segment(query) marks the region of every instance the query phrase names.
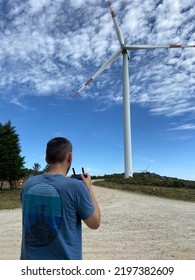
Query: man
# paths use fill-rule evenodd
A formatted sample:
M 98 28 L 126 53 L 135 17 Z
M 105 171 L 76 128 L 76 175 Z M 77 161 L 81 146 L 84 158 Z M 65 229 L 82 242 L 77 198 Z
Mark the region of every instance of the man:
M 100 225 L 100 211 L 92 190 L 91 182 L 91 178 L 89 174 L 81 175 L 83 181 L 66 177 L 72 162 L 72 144 L 65 138 L 59 137 L 51 140 L 47 143 L 46 154 L 46 161 L 50 167 L 49 172 L 41 175 L 34 176 L 27 180 L 22 190 L 21 195 L 23 220 L 22 221 L 22 236 L 21 259 L 30 259 L 34 260 L 41 259 L 50 259 L 54 260 L 65 259 L 70 259 L 75 260 L 82 259 L 82 235 L 81 220 L 83 220 L 88 227 L 92 229 L 97 229 Z

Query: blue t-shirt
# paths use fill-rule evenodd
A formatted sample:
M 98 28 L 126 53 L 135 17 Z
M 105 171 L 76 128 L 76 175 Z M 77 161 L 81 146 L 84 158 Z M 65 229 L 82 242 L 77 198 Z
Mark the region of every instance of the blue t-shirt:
M 87 188 L 83 182 L 79 180 L 68 178 L 62 175 L 41 174 L 28 179 L 23 188 L 21 193 L 22 209 L 22 223 L 23 227 L 22 236 L 21 259 L 42 260 L 57 260 L 64 259 L 77 260 L 82 259 L 82 232 L 81 221 L 89 218 L 95 210 Z

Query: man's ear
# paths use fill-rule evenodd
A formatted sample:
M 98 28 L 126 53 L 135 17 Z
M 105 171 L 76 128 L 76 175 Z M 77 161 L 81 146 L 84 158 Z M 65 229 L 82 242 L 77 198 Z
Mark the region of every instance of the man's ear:
M 72 152 L 69 152 L 67 156 L 67 160 L 69 164 L 70 163 L 72 162 Z
M 46 154 L 45 159 L 46 163 L 49 164 L 51 163 L 49 161 L 47 156 Z

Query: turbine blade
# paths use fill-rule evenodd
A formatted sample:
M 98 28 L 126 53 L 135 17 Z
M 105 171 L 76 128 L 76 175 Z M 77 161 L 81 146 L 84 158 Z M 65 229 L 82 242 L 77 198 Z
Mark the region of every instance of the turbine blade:
M 81 86 L 81 88 L 72 96 L 75 97 L 88 85 L 96 78 L 110 65 L 111 65 L 114 60 L 122 53 L 122 49 L 119 49 L 104 65 L 91 77 Z
M 117 21 L 116 19 L 116 15 L 112 8 L 111 4 L 112 3 L 108 0 L 108 4 L 110 8 L 111 14 L 114 24 L 114 25 L 116 32 L 117 36 L 121 46 L 123 46 L 125 44 L 124 41 L 122 34 Z
M 148 49 L 152 49 L 165 48 L 191 48 L 195 47 L 195 45 L 127 45 L 126 44 L 125 49 L 130 50 Z

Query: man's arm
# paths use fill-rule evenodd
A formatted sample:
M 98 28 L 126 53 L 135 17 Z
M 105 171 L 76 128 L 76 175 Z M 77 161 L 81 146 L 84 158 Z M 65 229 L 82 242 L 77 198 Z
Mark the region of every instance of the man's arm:
M 89 218 L 85 220 L 84 221 L 87 226 L 92 229 L 96 229 L 99 228 L 100 224 L 100 222 L 101 216 L 99 207 L 94 195 L 92 188 L 91 177 L 89 174 L 84 174 L 86 175 L 81 174 L 82 179 L 88 189 L 92 202 L 94 206 L 95 210 L 90 218 Z M 87 175 L 87 179 L 85 176 Z

